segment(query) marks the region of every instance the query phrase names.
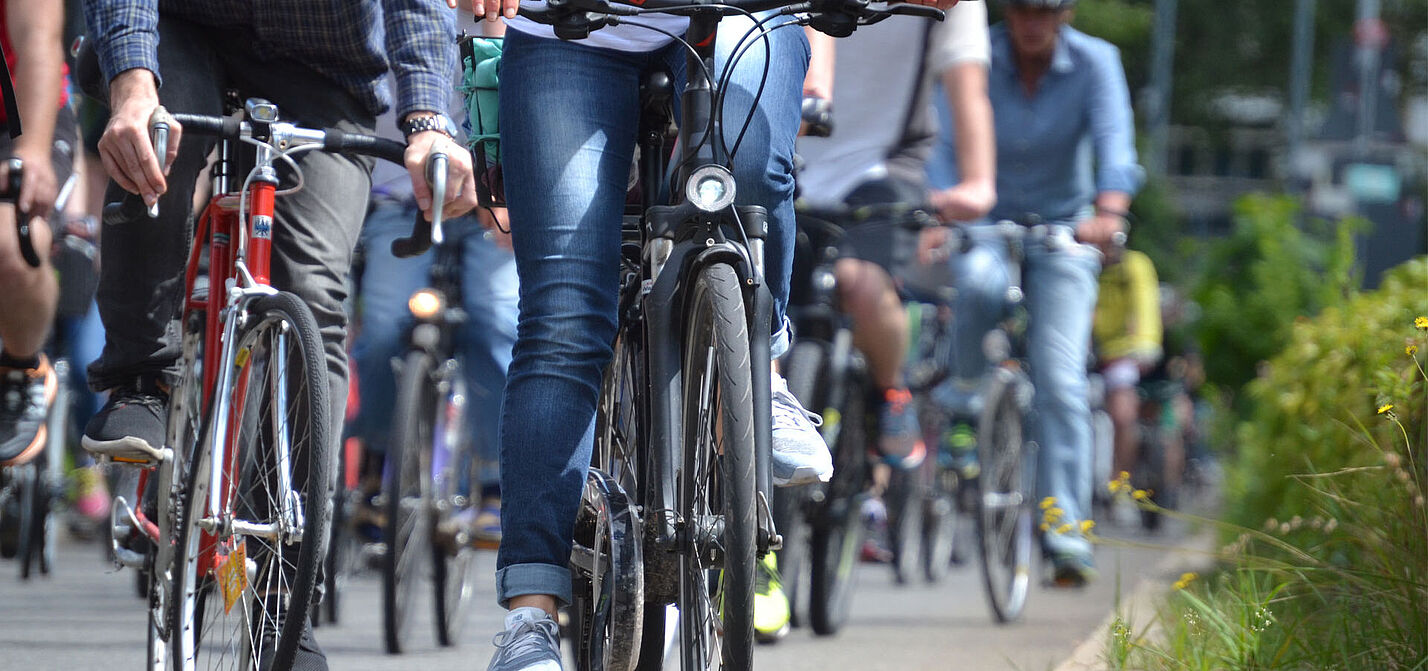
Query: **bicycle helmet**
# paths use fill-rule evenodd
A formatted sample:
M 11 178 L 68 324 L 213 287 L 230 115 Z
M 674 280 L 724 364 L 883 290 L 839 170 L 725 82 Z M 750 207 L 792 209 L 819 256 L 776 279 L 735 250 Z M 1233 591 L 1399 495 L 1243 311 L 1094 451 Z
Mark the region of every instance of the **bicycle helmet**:
M 1078 0 L 1003 0 L 1008 6 L 1046 9 L 1057 10 L 1074 8 Z

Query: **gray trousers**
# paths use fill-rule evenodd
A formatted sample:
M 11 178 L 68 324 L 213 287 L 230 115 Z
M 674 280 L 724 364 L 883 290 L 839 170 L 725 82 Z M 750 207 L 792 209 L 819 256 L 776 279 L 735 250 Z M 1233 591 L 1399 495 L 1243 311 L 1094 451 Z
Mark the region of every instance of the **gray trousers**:
M 97 299 L 107 338 L 101 357 L 89 367 L 90 385 L 98 391 L 129 385 L 140 375 L 158 376 L 172 383 L 180 350 L 177 336 L 195 180 L 214 143 L 209 139 L 186 134 L 168 177 L 168 190 L 159 200 L 160 216 L 105 226 L 102 237 L 102 267 Z M 371 161 L 314 151 L 298 155 L 306 187 L 297 193 L 277 198 L 271 280 L 277 288 L 295 293 L 311 307 L 322 335 L 331 387 L 333 436 L 339 436 L 347 395 L 347 362 L 344 348 L 346 279 L 369 198 Z M 375 123 L 372 113 L 341 86 L 300 63 L 257 53 L 256 39 L 230 27 L 215 29 L 165 15 L 160 19 L 158 56 L 163 82 L 159 98 L 169 111 L 221 115 L 224 91 L 235 88 L 243 98 L 261 97 L 277 104 L 282 118 L 307 127 L 338 127 L 350 132 L 371 133 Z M 105 200 L 113 203 L 128 194 L 111 181 Z M 283 189 L 295 183 L 286 166 L 279 167 Z M 246 166 L 234 178 L 241 184 Z

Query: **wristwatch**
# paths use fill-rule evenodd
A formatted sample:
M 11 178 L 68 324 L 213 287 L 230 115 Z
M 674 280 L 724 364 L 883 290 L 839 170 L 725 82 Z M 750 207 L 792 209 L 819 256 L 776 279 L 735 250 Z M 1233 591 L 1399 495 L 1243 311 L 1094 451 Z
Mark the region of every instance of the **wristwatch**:
M 405 138 L 408 138 L 415 133 L 427 131 L 437 131 L 454 138 L 456 134 L 456 128 L 454 123 L 446 114 L 436 114 L 410 118 L 400 123 L 400 128 Z

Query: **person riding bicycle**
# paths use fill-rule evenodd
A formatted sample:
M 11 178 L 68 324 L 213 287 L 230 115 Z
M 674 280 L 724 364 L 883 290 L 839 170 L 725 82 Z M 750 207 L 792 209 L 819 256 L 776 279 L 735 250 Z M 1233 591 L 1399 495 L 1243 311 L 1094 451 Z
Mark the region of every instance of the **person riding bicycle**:
M 141 197 L 144 205 L 160 207 L 156 218 L 129 217 L 105 227 L 98 303 L 106 330 L 105 351 L 89 369 L 92 388 L 111 391 L 107 405 L 89 421 L 82 445 L 97 455 L 144 461 L 164 445 L 167 391 L 174 378 L 178 346 L 174 334 L 187 251 L 185 232 L 197 176 L 213 141 L 185 138 L 174 124 L 163 171 L 150 141 L 150 123 L 162 110 L 213 115 L 224 113 L 225 89 L 277 103 L 283 117 L 311 127 L 336 127 L 349 132 L 372 133 L 377 115 L 394 105 L 384 78 L 389 68 L 397 77 L 395 112 L 408 141 L 405 160 L 419 205 L 428 218 L 436 206 L 455 217 L 476 204 L 469 153 L 450 137 L 451 121 L 444 116 L 455 62 L 454 26 L 447 7 L 424 0 L 326 0 L 260 5 L 232 0 L 186 0 L 160 3 L 156 0 L 85 0 L 87 22 L 102 78 L 90 93 L 107 94 L 111 115 L 100 144 L 101 157 L 111 180 L 107 200 Z M 346 396 L 345 313 L 342 306 L 348 269 L 368 200 L 371 160 L 312 151 L 297 157 L 306 188 L 277 200 L 278 229 L 273 248 L 273 284 L 295 293 L 311 307 L 323 339 L 331 388 L 333 436 L 338 436 Z M 428 155 L 438 152 L 448 155 L 450 189 L 445 203 L 433 203 L 422 169 Z M 305 630 L 298 664 L 326 668 L 321 652 Z M 278 168 L 284 184 L 295 183 L 290 169 Z
M 838 127 L 829 138 L 801 138 L 798 149 L 806 164 L 798 177 L 802 200 L 814 206 L 932 203 L 947 222 L 982 218 L 996 201 L 991 111 L 985 90 L 988 54 L 985 7 L 980 3 L 965 3 L 953 8 L 941 24 L 906 21 L 887 22 L 861 29 L 838 43 L 833 105 Z M 878 449 L 886 462 L 898 468 L 916 468 L 925 454 L 920 427 L 901 371 L 908 347 L 907 315 L 890 272 L 910 260 L 911 249 L 895 250 L 894 231 L 874 225 L 867 234 L 853 228 L 845 239 L 845 256 L 835 266 L 840 305 L 853 321 L 854 344 L 866 357 L 873 388 L 869 407 L 875 410 L 879 428 Z M 966 178 L 954 186 L 934 191 L 927 189 L 924 165 L 936 138 L 936 119 L 930 100 L 933 79 L 943 82 L 959 133 L 959 160 Z M 918 65 L 889 70 L 883 59 Z
M 1136 250 L 1112 248 L 1107 255 L 1099 280 L 1098 298 L 1094 314 L 1093 333 L 1097 361 L 1105 382 L 1106 396 L 1105 405 L 1113 425 L 1113 444 L 1112 473 L 1133 472 L 1140 443 L 1140 418 L 1141 400 L 1138 386 L 1143 376 L 1152 371 L 1163 358 L 1162 327 L 1158 278 L 1153 263 L 1147 255 Z
M 4 107 L 0 107 L 0 127 L 24 121 L 20 136 L 0 132 L 0 191 L 9 191 L 11 171 L 20 170 L 23 178 L 13 204 L 0 205 L 0 335 L 0 467 L 25 461 L 39 453 L 46 441 L 46 416 L 59 387 L 57 378 L 42 350 L 53 320 L 58 294 L 55 272 L 49 260 L 51 232 L 46 222 L 61 186 L 72 171 L 75 121 L 67 102 L 67 73 L 62 48 L 63 6 L 58 3 L 35 3 L 0 0 L 0 44 L 8 71 L 14 75 L 14 100 L 5 101 L 16 109 L 19 118 L 11 118 Z M 22 212 L 29 214 L 30 241 L 40 264 L 33 268 L 22 256 L 17 221 Z
M 638 81 L 645 70 L 665 66 L 681 81 L 685 52 L 671 37 L 631 24 L 642 23 L 679 35 L 688 20 L 666 15 L 626 19 L 577 43 L 557 40 L 551 27 L 516 16 L 517 0 L 475 0 L 472 10 L 492 21 L 504 16 L 509 27 L 503 51 L 500 98 L 503 165 L 521 293 L 518 334 L 504 399 L 501 425 L 503 534 L 498 560 L 497 599 L 510 610 L 490 669 L 497 671 L 560 669 L 556 608 L 572 599 L 569 559 L 573 526 L 591 452 L 596 402 L 616 331 L 620 229 L 639 118 Z M 794 138 L 799 128 L 802 86 L 810 52 L 802 31 L 774 30 L 739 62 L 725 91 L 724 115 L 737 120 L 755 114 L 733 168 L 739 186 L 737 204 L 758 204 L 769 209 L 765 272 L 776 307 L 771 334 L 775 358 L 787 348 L 788 334 L 783 315 L 791 269 Z M 831 478 L 831 456 L 806 412 L 774 374 L 772 470 L 776 485 Z M 723 21 L 716 40 L 716 60 L 723 64 L 753 23 L 748 17 Z
M 1082 244 L 1065 246 L 1027 244 L 1023 280 L 1029 318 L 1028 343 L 1036 418 L 1033 434 L 1039 446 L 1038 497 L 1053 497 L 1062 514 L 1061 523 L 1042 534 L 1043 553 L 1049 558 L 1053 585 L 1082 585 L 1095 576 L 1091 544 L 1080 532 L 1081 522 L 1090 518 L 1092 453 L 1086 365 L 1101 255 L 1124 237 L 1128 204 L 1144 179 L 1134 148 L 1133 120 L 1123 68 L 1116 47 L 1069 27 L 1076 0 L 1005 0 L 1005 22 L 991 29 L 992 64 L 988 84 L 996 124 L 998 204 L 991 211 L 991 219 L 1041 224 L 1049 240 L 1070 233 Z M 1001 311 L 1010 279 L 1005 275 L 1005 250 L 986 227 L 970 226 L 971 250 L 952 259 L 958 292 L 955 306 L 957 386 L 972 392 L 986 364 L 981 340 Z M 954 139 L 944 133 L 934 181 L 947 178 Z
M 383 457 L 391 447 L 393 415 L 397 392 L 392 360 L 402 357 L 413 318 L 407 303 L 414 292 L 428 285 L 437 253 L 431 250 L 415 258 L 397 258 L 391 251 L 391 242 L 408 235 L 418 207 L 407 174 L 395 166 L 381 162 L 374 167 L 371 206 L 360 237 L 363 254 L 362 275 L 358 283 L 361 323 L 351 351 L 360 385 L 361 410 L 349 424 L 349 432 L 363 439 L 365 453 L 364 502 L 380 490 Z M 478 482 L 470 483 L 481 509 L 471 524 L 473 539 L 484 548 L 500 541 L 500 502 L 498 432 L 501 396 L 516 334 L 518 283 L 506 225 L 487 218 L 504 216 L 505 210 L 479 208 L 472 213 L 443 223 L 446 236 L 460 241 L 463 308 L 467 319 L 457 334 L 456 352 L 460 355 L 469 397 L 466 404 L 468 435 L 480 460 Z M 385 135 L 385 125 L 379 123 L 379 135 Z

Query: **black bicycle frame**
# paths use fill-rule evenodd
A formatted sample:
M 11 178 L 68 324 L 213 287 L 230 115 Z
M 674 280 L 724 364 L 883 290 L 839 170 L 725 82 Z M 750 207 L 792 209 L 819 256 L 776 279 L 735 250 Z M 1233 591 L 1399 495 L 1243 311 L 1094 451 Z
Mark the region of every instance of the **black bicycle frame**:
M 767 233 L 767 211 L 757 206 L 730 208 L 712 213 L 700 211 L 683 197 L 691 172 L 704 165 L 727 165 L 721 126 L 713 108 L 716 92 L 706 73 L 714 72 L 714 39 L 720 15 L 713 12 L 692 14 L 686 39 L 694 49 L 687 55 L 687 83 L 681 99 L 680 166 L 669 204 L 646 207 L 641 231 L 642 275 L 638 305 L 642 317 L 646 379 L 642 381 L 647 405 L 641 415 L 648 419 L 647 454 L 651 462 L 646 487 L 654 488 L 643 495 L 647 528 L 655 531 L 654 546 L 667 550 L 679 550 L 692 539 L 680 537 L 676 483 L 683 453 L 682 378 L 682 350 L 687 297 L 693 281 L 704 267 L 720 263 L 733 267 L 743 288 L 749 328 L 754 410 L 756 485 L 765 509 L 759 512 L 759 547 L 761 554 L 776 543 L 767 507 L 772 482 L 769 467 L 771 444 L 771 388 L 765 381 L 770 378 L 769 332 L 774 302 L 763 277 L 763 243 Z M 659 197 L 655 186 L 663 182 L 665 149 L 663 134 L 653 130 L 641 137 L 642 175 L 645 187 L 644 202 L 651 203 Z M 727 235 L 731 232 L 749 241 L 746 247 Z

